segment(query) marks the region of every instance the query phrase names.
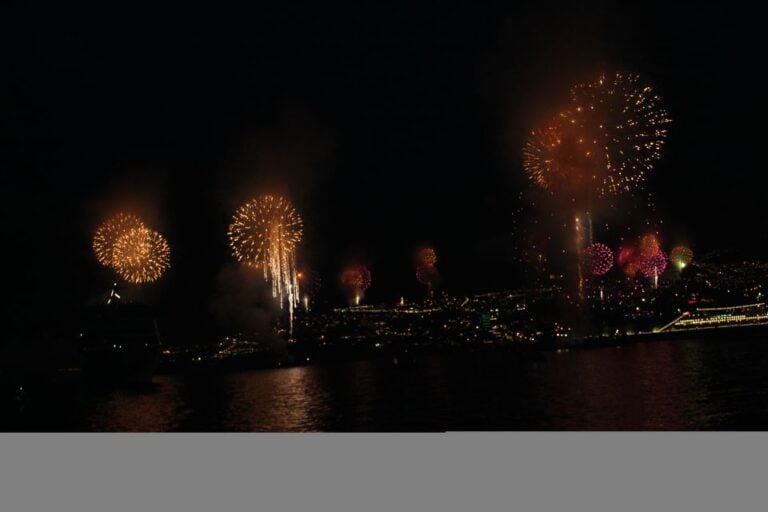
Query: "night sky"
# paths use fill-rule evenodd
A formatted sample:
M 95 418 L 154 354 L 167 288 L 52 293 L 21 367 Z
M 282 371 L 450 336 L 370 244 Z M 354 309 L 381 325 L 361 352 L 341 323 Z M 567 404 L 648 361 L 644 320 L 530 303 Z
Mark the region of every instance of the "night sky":
M 118 208 L 133 208 L 168 237 L 174 266 L 160 282 L 139 294 L 175 318 L 207 319 L 223 268 L 232 265 L 224 233 L 237 204 L 258 193 L 275 192 L 289 196 L 303 215 L 306 227 L 300 258 L 322 273 L 325 301 L 338 301 L 338 274 L 346 262 L 364 262 L 373 272 L 370 302 L 420 294 L 411 266 L 414 249 L 427 242 L 436 248 L 447 291 L 458 292 L 498 290 L 517 285 L 519 272 L 512 260 L 512 223 L 521 193 L 529 189 L 519 154 L 527 131 L 543 109 L 561 100 L 570 84 L 605 69 L 636 72 L 655 88 L 673 119 L 665 152 L 649 182 L 671 236 L 683 236 L 697 253 L 718 248 L 734 249 L 750 256 L 765 256 L 766 242 L 761 214 L 764 194 L 757 164 L 760 72 L 763 61 L 755 14 L 732 6 L 641 4 L 620 7 L 611 2 L 565 7 L 552 3 L 445 6 L 438 2 L 403 7 L 358 3 L 351 8 L 331 8 L 326 3 L 284 4 L 226 16 L 206 11 L 131 11 L 110 7 L 100 11 L 6 5 L 0 14 L 2 70 L 0 77 L 0 165 L 2 169 L 2 230 L 5 257 L 4 315 L 14 329 L 55 329 L 58 321 L 108 289 L 111 276 L 100 268 L 90 250 L 90 234 L 103 218 Z

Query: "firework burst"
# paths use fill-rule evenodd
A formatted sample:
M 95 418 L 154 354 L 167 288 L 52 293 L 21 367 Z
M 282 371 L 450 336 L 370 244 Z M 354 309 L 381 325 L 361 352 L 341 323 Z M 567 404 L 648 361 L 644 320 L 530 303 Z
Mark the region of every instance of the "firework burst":
M 635 277 L 640 269 L 640 254 L 637 248 L 631 245 L 627 245 L 620 248 L 616 257 L 616 260 L 619 266 L 627 277 Z
M 677 269 L 680 270 L 684 269 L 693 259 L 693 253 L 691 249 L 685 246 L 676 246 L 670 251 L 669 258 L 670 262 L 672 262 Z
M 593 243 L 585 249 L 584 254 L 588 268 L 593 276 L 601 276 L 607 273 L 613 266 L 613 253 L 609 247 L 601 243 Z
M 655 255 L 643 257 L 640 262 L 640 271 L 646 278 L 653 279 L 654 286 L 658 286 L 658 278 L 665 270 L 667 266 L 667 259 L 663 251 L 659 250 Z
M 640 243 L 640 254 L 642 258 L 649 258 L 654 256 L 661 251 L 661 248 L 658 240 L 656 236 L 652 234 L 649 234 L 642 237 Z
M 342 272 L 341 279 L 341 285 L 347 292 L 353 295 L 356 303 L 360 301 L 363 293 L 370 287 L 372 280 L 370 269 L 362 265 L 357 265 L 346 269 Z
M 431 295 L 433 287 L 437 285 L 440 280 L 440 276 L 436 266 L 437 260 L 436 251 L 430 247 L 424 247 L 417 252 L 415 260 L 415 273 L 417 281 L 427 287 Z
M 299 287 L 295 259 L 295 250 L 302 237 L 303 222 L 300 216 L 289 201 L 281 197 L 269 195 L 264 195 L 248 201 L 236 211 L 228 230 L 229 243 L 234 257 L 239 261 L 253 267 L 262 269 L 264 278 L 271 283 L 273 296 L 279 299 L 282 308 L 284 299 L 288 302 L 290 323 L 292 327 L 294 305 L 299 303 Z
M 557 196 L 572 198 L 587 195 L 595 188 L 597 163 L 593 149 L 584 148 L 584 138 L 570 122 L 566 114 L 560 114 L 548 124 L 531 131 L 523 150 L 523 163 L 525 171 L 536 184 Z
M 572 194 L 599 195 L 618 194 L 639 188 L 660 157 L 667 135 L 667 126 L 671 121 L 666 111 L 660 107 L 660 99 L 649 86 L 641 84 L 637 75 L 616 73 L 610 76 L 603 74 L 595 81 L 577 85 L 572 88 L 568 105 L 549 123 L 531 132 L 523 150 L 524 168 L 531 179 L 543 188 Z
M 433 248 L 427 247 L 418 251 L 416 258 L 417 265 L 432 266 L 436 265 L 437 259 L 436 253 Z
M 661 99 L 655 94 L 650 86 L 641 84 L 637 75 L 617 73 L 611 76 L 603 74 L 594 82 L 578 85 L 572 89 L 571 98 L 574 105 L 570 110 L 570 123 L 580 127 L 589 136 L 585 138 L 598 156 L 604 179 L 599 192 L 615 194 L 634 190 L 640 186 L 661 156 L 667 133 L 667 126 L 671 121 L 666 111 L 660 107 Z
M 102 265 L 106 267 L 114 268 L 113 251 L 118 239 L 133 229 L 139 228 L 144 226 L 143 222 L 138 216 L 128 213 L 120 212 L 107 220 L 98 227 L 92 240 L 92 247 L 98 261 Z
M 161 234 L 146 227 L 140 226 L 127 231 L 115 242 L 112 253 L 112 263 L 116 271 L 125 281 L 137 284 L 153 282 L 160 278 L 170 266 L 170 249 L 168 244 Z
M 417 281 L 423 285 L 428 287 L 430 290 L 439 283 L 440 279 L 440 275 L 436 267 L 432 265 L 418 265 L 415 272 Z

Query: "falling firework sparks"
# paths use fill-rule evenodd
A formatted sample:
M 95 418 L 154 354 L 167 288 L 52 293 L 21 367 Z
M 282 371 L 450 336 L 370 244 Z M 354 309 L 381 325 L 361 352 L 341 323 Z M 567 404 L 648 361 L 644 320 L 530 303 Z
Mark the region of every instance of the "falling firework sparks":
M 685 246 L 676 246 L 670 251 L 669 258 L 670 262 L 672 262 L 678 270 L 683 270 L 693 259 L 693 253 L 691 249 Z
M 295 250 L 302 236 L 302 220 L 289 201 L 277 196 L 263 195 L 246 203 L 236 211 L 228 230 L 228 234 L 231 250 L 237 260 L 246 264 L 263 270 L 264 278 L 271 283 L 273 296 L 280 299 L 281 308 L 285 298 L 288 304 L 290 322 L 292 327 L 294 306 L 299 304 L 299 288 L 295 260 Z
M 613 253 L 609 247 L 601 243 L 593 243 L 585 249 L 584 254 L 586 258 L 588 267 L 593 276 L 601 276 L 607 273 L 613 266 Z
M 143 221 L 135 215 L 121 212 L 115 215 L 100 225 L 94 235 L 92 242 L 92 246 L 97 259 L 100 264 L 106 267 L 114 268 L 113 250 L 119 238 L 126 234 L 130 230 L 144 226 Z
M 142 226 L 129 230 L 119 238 L 114 245 L 112 259 L 115 270 L 125 281 L 137 284 L 157 281 L 170 266 L 170 249 L 166 241 L 161 234 L 148 228 Z

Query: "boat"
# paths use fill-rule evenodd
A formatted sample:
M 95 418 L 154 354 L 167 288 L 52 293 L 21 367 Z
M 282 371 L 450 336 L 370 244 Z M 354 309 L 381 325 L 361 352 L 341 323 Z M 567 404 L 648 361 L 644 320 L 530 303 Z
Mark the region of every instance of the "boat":
M 640 332 L 635 335 L 635 339 L 649 340 L 658 339 L 720 338 L 763 338 L 768 337 L 768 308 L 765 303 L 756 303 L 740 305 L 698 308 L 688 311 L 683 311 L 675 318 L 666 324 L 656 328 L 649 332 Z

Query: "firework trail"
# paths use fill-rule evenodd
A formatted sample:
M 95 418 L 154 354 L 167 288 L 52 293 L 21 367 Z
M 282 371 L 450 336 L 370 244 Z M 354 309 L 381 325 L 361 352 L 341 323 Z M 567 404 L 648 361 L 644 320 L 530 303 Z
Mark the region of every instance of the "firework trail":
M 654 287 L 658 287 L 658 278 L 665 270 L 667 266 L 667 259 L 663 251 L 659 250 L 658 252 L 650 256 L 645 256 L 641 259 L 640 266 L 640 271 L 645 277 L 653 280 Z
M 341 285 L 346 291 L 354 296 L 355 304 L 359 305 L 363 293 L 370 287 L 372 281 L 370 269 L 362 265 L 356 265 L 343 270 L 341 277 Z
M 312 269 L 308 268 L 302 268 L 297 273 L 297 280 L 302 293 L 302 299 L 305 311 L 309 311 L 309 306 L 310 300 L 317 296 L 322 286 L 322 280 L 320 274 Z

